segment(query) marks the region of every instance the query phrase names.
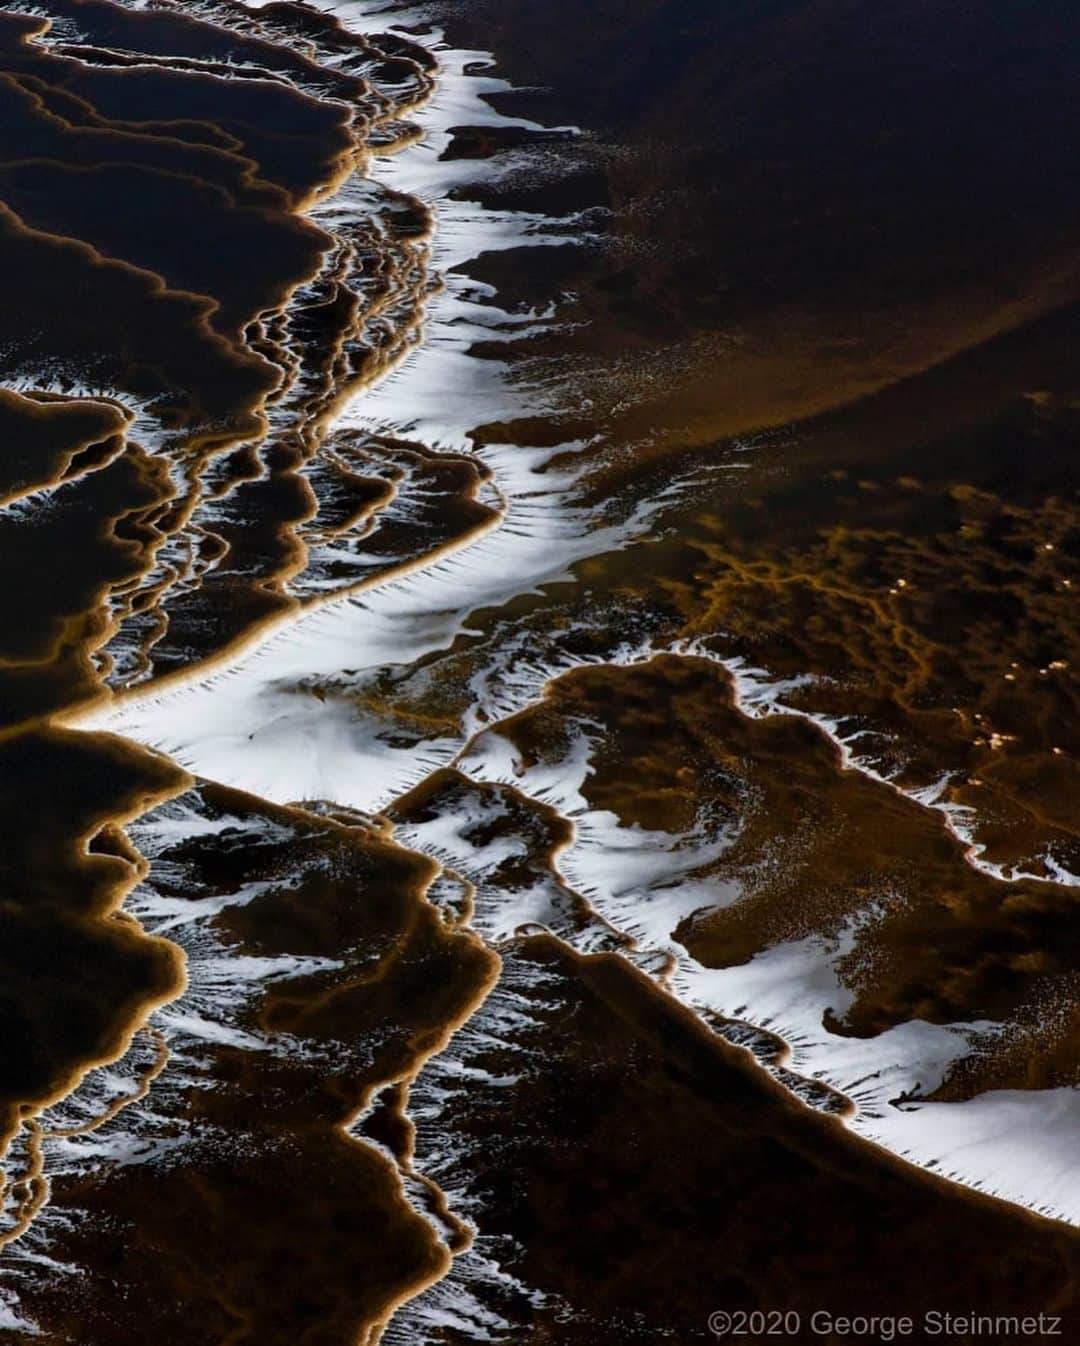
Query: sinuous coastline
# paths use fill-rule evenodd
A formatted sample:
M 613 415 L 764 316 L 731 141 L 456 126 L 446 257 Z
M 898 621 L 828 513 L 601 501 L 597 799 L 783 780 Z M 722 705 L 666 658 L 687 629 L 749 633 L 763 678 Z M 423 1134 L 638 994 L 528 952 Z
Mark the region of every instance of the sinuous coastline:
M 640 222 L 620 198 L 648 168 L 630 138 L 619 156 L 490 73 L 491 54 L 446 41 L 480 21 L 455 7 L 154 5 L 48 0 L 43 15 L 0 12 L 1 93 L 22 147 L 0 161 L 9 307 L 0 357 L 0 423 L 12 445 L 0 491 L 10 572 L 1 655 L 3 803 L 12 833 L 11 1073 L 3 1085 L 7 1161 L 0 1283 L 4 1333 L 93 1342 L 630 1342 L 661 1329 L 703 1341 L 716 1304 L 819 1306 L 820 1270 L 789 1254 L 815 1245 L 850 1308 L 993 1307 L 1078 1312 L 1075 714 L 1073 368 L 1057 353 L 1075 322 L 1076 243 L 1068 237 L 1036 267 L 1020 256 L 1004 295 L 974 277 L 881 319 L 908 327 L 899 345 L 873 334 L 812 394 L 806 374 L 839 339 L 812 296 L 783 333 L 748 306 L 730 332 L 711 310 L 686 334 L 687 278 L 632 237 Z M 632 347 L 642 317 L 626 294 L 636 249 L 671 351 Z M 1039 468 L 1017 472 L 1015 443 L 1039 446 Z

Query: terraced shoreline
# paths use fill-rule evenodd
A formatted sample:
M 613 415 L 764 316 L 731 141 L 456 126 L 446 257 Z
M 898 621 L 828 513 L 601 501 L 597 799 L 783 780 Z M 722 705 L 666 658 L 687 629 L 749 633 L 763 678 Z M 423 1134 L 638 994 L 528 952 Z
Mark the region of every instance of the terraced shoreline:
M 1074 367 L 1064 355 L 1075 251 L 1066 234 L 1037 276 L 1018 257 L 1011 293 L 972 302 L 954 333 L 884 367 L 875 335 L 834 398 L 793 401 L 762 327 L 699 314 L 696 336 L 667 330 L 690 282 L 666 259 L 625 279 L 636 216 L 619 196 L 652 161 L 653 142 L 628 122 L 623 145 L 576 126 L 557 65 L 550 91 L 513 91 L 464 37 L 478 21 L 454 7 L 50 3 L 0 11 L 0 93 L 14 132 L 0 165 L 8 306 L 0 339 L 0 425 L 11 448 L 0 481 L 0 543 L 10 561 L 0 658 L 0 800 L 9 832 L 0 1336 L 80 1343 L 557 1342 L 708 1341 L 715 1308 L 1077 1313 L 1075 651 Z M 832 341 L 822 315 L 796 323 L 810 365 Z M 618 295 L 658 295 L 653 334 L 628 299 L 617 337 Z M 699 372 L 690 402 L 671 410 L 684 356 Z M 726 369 L 761 359 L 734 403 Z M 772 409 L 758 407 L 757 378 L 776 378 Z

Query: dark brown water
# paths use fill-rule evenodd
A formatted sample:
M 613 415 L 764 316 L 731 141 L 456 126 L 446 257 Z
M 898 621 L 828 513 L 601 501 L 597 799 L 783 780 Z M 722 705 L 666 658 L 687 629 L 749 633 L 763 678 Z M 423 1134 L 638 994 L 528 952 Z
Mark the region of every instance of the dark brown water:
M 689 1342 L 775 1336 L 800 1341 L 881 1341 L 907 1315 L 910 1340 L 1007 1341 L 1022 1333 L 1006 1316 L 1045 1315 L 1036 1335 L 1073 1340 L 1080 1292 L 1077 691 L 1078 105 L 1079 20 L 1060 4 L 441 0 L 426 7 L 46 2 L 0 9 L 0 559 L 0 815 L 3 819 L 0 1338 L 99 1345 Z

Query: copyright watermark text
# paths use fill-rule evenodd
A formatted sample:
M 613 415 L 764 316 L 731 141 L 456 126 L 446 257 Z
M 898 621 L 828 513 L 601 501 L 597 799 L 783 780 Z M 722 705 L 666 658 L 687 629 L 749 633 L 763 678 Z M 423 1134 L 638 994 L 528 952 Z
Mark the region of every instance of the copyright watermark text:
M 971 1312 L 961 1313 L 931 1310 L 917 1316 L 895 1315 L 841 1314 L 829 1310 L 799 1311 L 720 1311 L 710 1314 L 708 1328 L 718 1339 L 813 1336 L 847 1338 L 856 1341 L 890 1343 L 916 1337 L 920 1340 L 983 1337 L 990 1343 L 1004 1342 L 1011 1338 L 1062 1338 L 1061 1317 L 1048 1314 L 987 1314 Z

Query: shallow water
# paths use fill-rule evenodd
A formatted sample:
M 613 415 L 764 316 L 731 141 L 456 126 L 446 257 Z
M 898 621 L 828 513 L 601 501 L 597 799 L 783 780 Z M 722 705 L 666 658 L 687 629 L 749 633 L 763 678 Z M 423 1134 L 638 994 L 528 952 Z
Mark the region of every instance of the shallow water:
M 995 3 L 984 16 L 926 6 L 516 3 L 128 6 L 100 0 L 0 10 L 0 219 L 7 300 L 0 328 L 0 549 L 10 578 L 0 599 L 0 799 L 7 837 L 0 1336 L 81 1344 L 713 1341 L 716 1312 L 783 1312 L 789 1339 L 822 1340 L 810 1314 L 1050 1314 L 1068 1331 L 1078 1310 L 1077 633 L 1075 70 L 1080 24 L 1072 15 Z

